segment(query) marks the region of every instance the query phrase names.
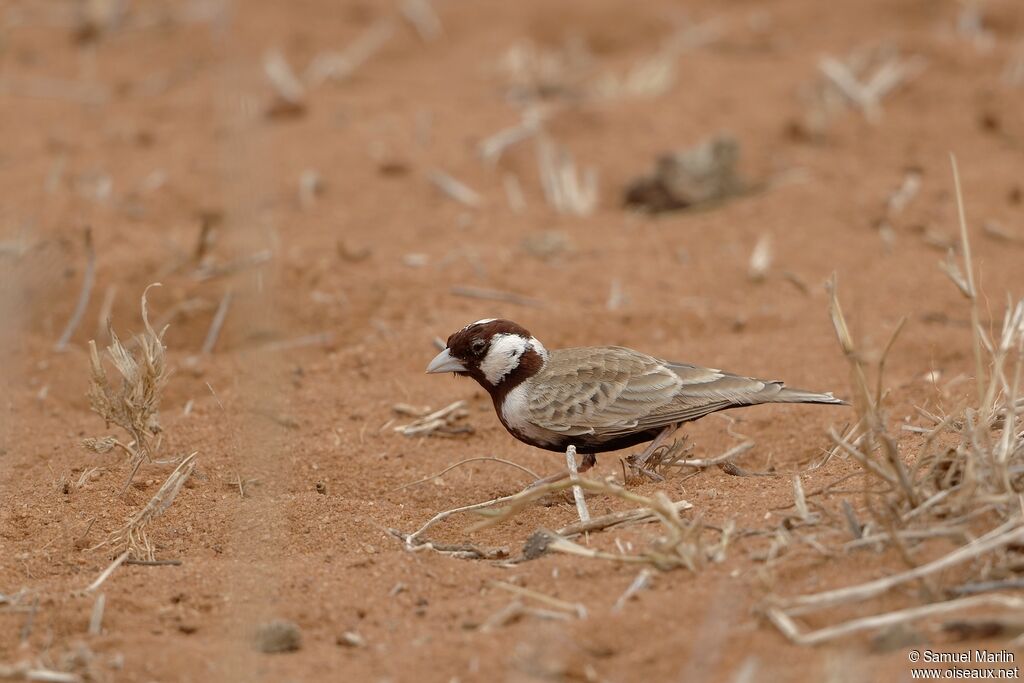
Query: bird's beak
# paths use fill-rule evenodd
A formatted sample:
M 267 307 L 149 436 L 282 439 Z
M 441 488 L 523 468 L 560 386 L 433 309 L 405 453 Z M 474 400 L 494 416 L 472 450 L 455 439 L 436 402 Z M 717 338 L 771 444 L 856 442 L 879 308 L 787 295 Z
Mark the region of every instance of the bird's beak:
M 451 355 L 449 350 L 446 348 L 439 353 L 427 366 L 426 373 L 431 374 L 435 373 L 458 372 L 464 372 L 468 369 L 460 361 Z

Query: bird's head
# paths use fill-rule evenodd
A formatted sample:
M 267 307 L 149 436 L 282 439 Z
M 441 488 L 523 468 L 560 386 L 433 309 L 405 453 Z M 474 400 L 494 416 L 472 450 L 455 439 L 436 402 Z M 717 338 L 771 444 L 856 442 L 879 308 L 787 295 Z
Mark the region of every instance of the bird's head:
M 470 324 L 448 337 L 446 347 L 429 363 L 426 373 L 441 373 L 452 372 L 459 375 L 472 377 L 485 389 L 492 393 L 500 388 L 507 389 L 539 371 L 546 361 L 548 353 L 544 346 L 523 327 L 512 321 L 501 319 L 484 319 Z

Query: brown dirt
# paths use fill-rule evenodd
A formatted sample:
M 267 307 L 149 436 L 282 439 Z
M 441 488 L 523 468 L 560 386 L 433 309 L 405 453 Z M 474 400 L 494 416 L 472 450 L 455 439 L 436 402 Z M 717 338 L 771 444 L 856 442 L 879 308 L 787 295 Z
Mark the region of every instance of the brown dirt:
M 0 7 L 2 240 L 26 245 L 24 253 L 1 252 L 4 408 L 0 413 L 0 594 L 26 590 L 35 615 L 0 607 L 0 663 L 80 655 L 98 680 L 669 680 L 733 680 L 744 666 L 756 666 L 756 680 L 894 680 L 908 677 L 905 650 L 876 655 L 863 639 L 813 650 L 793 647 L 753 611 L 771 589 L 788 595 L 891 573 L 905 566 L 897 556 L 861 551 L 826 560 L 805 549 L 766 568 L 763 539 L 736 540 L 721 565 L 662 573 L 619 613 L 610 610 L 637 568 L 559 556 L 507 567 L 406 550 L 385 529 L 413 530 L 437 511 L 519 490 L 525 477 L 498 464 L 476 463 L 414 488 L 393 490 L 466 457 L 493 454 L 551 474 L 563 458 L 519 444 L 502 430 L 484 393 L 468 381 L 423 375 L 432 340 L 484 316 L 521 321 L 550 347 L 606 343 L 848 395 L 847 371 L 826 316 L 825 278 L 836 271 L 845 307 L 864 348 L 876 354 L 902 315 L 910 321 L 887 366 L 892 417 L 914 419 L 913 405 L 952 405 L 969 381 L 942 395 L 925 375 L 938 370 L 942 383 L 971 370 L 966 306 L 936 265 L 956 227 L 948 152 L 958 154 L 985 297 L 995 321 L 1008 293 L 1021 296 L 1021 245 L 984 236 L 983 220 L 1022 234 L 1023 91 L 1001 80 L 1024 30 L 1017 0 L 984 3 L 992 44 L 984 50 L 954 30 L 960 3 L 879 0 L 839 3 L 799 0 L 688 3 L 691 19 L 718 22 L 719 39 L 681 54 L 675 85 L 665 95 L 571 103 L 548 124 L 554 138 L 600 172 L 600 207 L 586 219 L 558 215 L 542 199 L 532 141 L 511 148 L 493 170 L 480 164 L 476 143 L 518 119 L 495 65 L 506 48 L 527 39 L 550 48 L 577 34 L 589 43 L 597 69 L 621 73 L 654 50 L 683 12 L 672 2 L 459 2 L 435 0 L 445 35 L 426 45 L 388 2 L 244 2 L 203 15 L 220 3 L 130 3 L 122 22 L 85 41 L 74 39 L 75 3 L 4 2 Z M 109 549 L 89 550 L 150 499 L 170 469 L 150 463 L 122 497 L 127 468 L 114 453 L 96 457 L 78 447 L 82 437 L 107 433 L 85 400 L 88 338 L 107 339 L 98 318 L 104 293 L 114 286 L 113 322 L 122 337 L 139 328 L 138 295 L 152 281 L 153 318 L 171 322 L 166 340 L 175 370 L 164 400 L 165 457 L 199 451 L 199 472 L 150 532 L 160 558 L 182 560 L 180 567 L 121 566 L 103 586 L 107 604 L 101 635 L 87 635 L 94 598 L 80 593 L 111 560 Z M 662 151 L 692 144 L 721 130 L 738 137 L 747 177 L 780 179 L 768 189 L 703 212 L 644 217 L 620 209 L 621 190 Z M 807 138 L 801 93 L 815 81 L 818 57 L 887 42 L 927 60 L 926 71 L 888 98 L 877 125 L 852 110 L 836 115 L 820 138 Z M 793 472 L 829 448 L 826 430 L 852 419 L 846 409 L 786 405 L 734 412 L 732 428 L 757 442 L 739 462 L 745 469 Z M 688 499 L 707 523 L 773 530 L 793 501 L 789 476 L 734 478 L 716 469 L 637 490 Z M 260 66 L 264 51 L 278 46 L 298 72 L 318 53 L 343 47 L 386 16 L 395 19 L 394 35 L 348 81 L 310 89 L 305 113 L 289 118 L 264 116 L 273 94 Z M 518 548 L 538 526 L 561 527 L 576 514 L 569 498 L 559 498 L 469 537 L 470 518 L 454 518 L 436 531 L 436 540 Z M 395 402 L 439 406 L 467 398 L 476 434 L 463 440 L 411 440 L 393 432 Z M 486 632 L 478 626 L 513 600 L 491 581 L 509 581 L 587 606 L 587 619 L 549 622 L 530 618 Z M 198 280 L 192 259 L 203 214 L 219 219 L 209 257 L 218 263 L 268 249 L 272 260 L 229 277 Z M 84 225 L 92 226 L 99 266 L 91 304 L 66 353 L 51 350 L 74 306 L 84 272 Z M 251 640 L 257 623 L 289 619 L 301 628 L 301 650 L 280 654 L 257 654 Z M 921 194 L 893 222 L 895 240 L 887 247 L 876 224 L 909 167 L 922 171 Z M 725 420 L 712 416 L 689 429 L 699 454 L 714 455 L 736 444 Z M 442 195 L 425 178 L 431 168 L 442 168 L 483 195 L 481 208 L 467 208 Z M 453 296 L 459 284 L 514 292 L 544 302 L 539 309 Z M 746 278 L 749 253 L 763 233 L 772 235 L 775 258 L 766 282 Z M 546 230 L 564 231 L 571 247 L 547 260 L 523 250 L 523 240 Z M 214 309 L 228 287 L 236 294 L 214 353 L 199 355 Z M 594 534 L 593 546 L 614 549 L 614 538 L 643 547 L 654 526 Z M 308 209 L 298 203 L 298 178 L 306 168 L 320 173 L 324 191 Z M 851 471 L 851 463 L 838 459 L 803 478 L 808 492 Z M 528 204 L 523 214 L 509 210 L 502 187 L 505 173 L 518 173 Z M 323 333 L 327 343 L 281 349 L 271 344 Z M 615 280 L 627 298 L 615 311 L 605 305 Z M 617 474 L 617 457 L 603 456 L 597 474 Z M 338 644 L 347 631 L 360 634 L 366 647 Z M 910 458 L 921 439 L 907 432 L 901 446 Z M 626 505 L 596 497 L 595 513 Z M 90 466 L 100 473 L 79 488 L 75 483 Z

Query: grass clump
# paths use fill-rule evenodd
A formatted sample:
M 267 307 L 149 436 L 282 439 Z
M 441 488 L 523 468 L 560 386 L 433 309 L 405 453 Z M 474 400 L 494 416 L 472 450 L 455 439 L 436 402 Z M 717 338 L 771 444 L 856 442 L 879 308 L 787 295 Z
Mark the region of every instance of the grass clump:
M 1024 540 L 1024 442 L 1020 416 L 1024 409 L 1020 383 L 1024 368 L 1024 299 L 1008 303 L 998 334 L 991 334 L 982 322 L 958 172 L 953 159 L 953 171 L 960 222 L 962 267 L 952 258 L 940 265 L 969 303 L 975 380 L 972 394 L 943 416 L 918 408 L 928 425 L 921 427 L 902 425 L 902 430 L 925 435 L 915 459 L 900 452 L 899 433 L 891 427 L 885 407 L 881 376 L 886 356 L 903 324 L 896 328 L 878 364 L 876 384 L 868 381 L 868 367 L 854 344 L 832 283 L 830 311 L 839 342 L 850 364 L 859 423 L 851 435 L 831 434 L 840 450 L 859 464 L 864 485 L 862 510 L 872 518 L 862 525 L 847 500 L 831 536 L 842 540 L 836 555 L 863 548 L 894 549 L 908 569 L 863 583 L 811 594 L 773 598 L 765 610 L 768 617 L 792 641 L 809 646 L 864 632 L 881 633 L 912 623 L 981 607 L 1013 611 L 1022 609 L 1024 600 L 1004 592 L 1024 586 L 1021 552 Z M 808 632 L 795 620 L 798 616 L 882 600 L 889 602 L 902 592 L 902 598 L 921 603 L 898 610 L 869 609 L 867 614 Z M 953 548 L 935 558 L 936 539 L 951 539 Z M 944 621 L 941 630 L 953 634 L 959 621 Z M 998 613 L 989 621 L 1001 622 Z
M 166 325 L 158 334 L 149 323 L 146 294 L 157 283 L 146 288 L 141 299 L 141 309 L 145 332 L 135 336 L 131 345 L 123 344 L 109 322 L 108 327 L 111 343 L 106 349 L 108 359 L 122 378 L 117 387 L 111 383 L 94 340 L 90 340 L 90 375 L 88 396 L 92 410 L 104 419 L 108 428 L 113 424 L 125 431 L 129 438 L 126 443 L 110 435 L 84 439 L 82 443 L 86 449 L 101 455 L 117 447 L 128 456 L 131 472 L 123 489 L 129 486 L 142 463 L 152 460 L 160 445 L 162 431 L 159 421 L 159 411 L 161 395 L 168 378 L 165 347 L 163 341 Z

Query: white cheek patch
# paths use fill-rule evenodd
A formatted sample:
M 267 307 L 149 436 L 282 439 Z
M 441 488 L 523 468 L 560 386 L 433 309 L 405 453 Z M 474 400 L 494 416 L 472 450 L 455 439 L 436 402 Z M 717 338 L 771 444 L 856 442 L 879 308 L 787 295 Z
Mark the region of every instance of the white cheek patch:
M 529 338 L 529 345 L 531 345 L 536 352 L 540 355 L 542 359 L 546 362 L 548 358 L 548 352 L 541 342 L 534 337 Z
M 495 334 L 491 339 L 488 352 L 480 364 L 480 368 L 489 383 L 493 386 L 497 386 L 506 376 L 517 368 L 523 354 L 531 344 L 531 340 L 515 334 Z

